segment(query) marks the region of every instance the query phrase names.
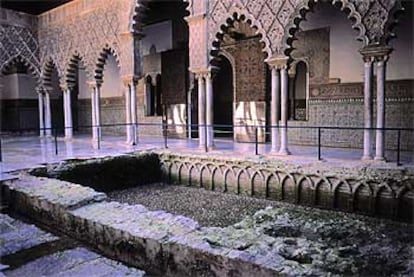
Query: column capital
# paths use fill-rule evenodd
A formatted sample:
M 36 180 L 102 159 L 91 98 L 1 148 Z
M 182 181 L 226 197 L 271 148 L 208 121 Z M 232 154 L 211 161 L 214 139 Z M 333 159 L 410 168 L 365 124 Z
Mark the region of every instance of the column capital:
M 278 70 L 281 69 L 287 69 L 288 65 L 289 57 L 287 56 L 280 56 L 272 58 L 266 60 L 265 62 L 268 64 L 271 69 L 273 69 L 273 68 Z
M 67 84 L 60 85 L 61 90 L 64 92 L 66 92 L 68 90 L 73 90 L 73 89 L 75 85 L 75 84 L 70 83 L 72 84 L 65 83 Z
M 390 54 L 393 50 L 391 47 L 387 46 L 370 46 L 360 49 L 359 51 L 363 57 L 364 62 L 385 61 L 389 60 L 388 59 Z
M 201 78 L 205 78 L 209 73 L 210 75 L 210 69 L 208 68 L 199 68 L 197 69 L 191 69 L 191 71 L 195 74 L 197 79 Z
M 137 85 L 140 78 L 138 76 L 132 75 L 128 75 L 126 76 L 122 76 L 121 79 L 124 86 L 128 86 L 132 85 L 135 86 Z

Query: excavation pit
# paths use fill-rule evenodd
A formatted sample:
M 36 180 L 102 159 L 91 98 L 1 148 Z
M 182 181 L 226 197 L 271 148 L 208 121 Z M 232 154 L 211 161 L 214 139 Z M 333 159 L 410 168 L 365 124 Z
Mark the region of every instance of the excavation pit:
M 353 214 L 305 207 L 242 195 L 208 191 L 203 180 L 199 183 L 189 180 L 194 187 L 166 185 L 166 181 L 186 180 L 184 171 L 175 176 L 173 165 L 168 167 L 165 156 L 153 153 L 127 155 L 120 157 L 81 161 L 71 161 L 32 170 L 35 177 L 23 174 L 16 180 L 3 183 L 3 191 L 8 191 L 6 198 L 13 204 L 13 208 L 35 219 L 56 226 L 78 239 L 89 243 L 110 256 L 141 268 L 150 273 L 174 276 L 221 276 L 234 274 L 238 276 L 311 275 L 339 274 L 344 275 L 371 275 L 412 274 L 413 237 L 412 225 Z M 80 183 L 83 179 L 96 181 L 92 186 L 108 195 L 83 186 L 72 184 L 76 180 Z M 126 179 L 126 183 L 114 181 Z

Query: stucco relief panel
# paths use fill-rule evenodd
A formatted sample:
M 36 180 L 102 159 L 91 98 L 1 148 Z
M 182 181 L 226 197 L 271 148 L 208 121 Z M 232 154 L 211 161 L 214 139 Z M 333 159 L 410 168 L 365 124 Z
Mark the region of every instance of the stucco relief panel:
M 328 83 L 329 79 L 330 53 L 330 33 L 329 28 L 313 29 L 296 33 L 297 40 L 293 44 L 294 49 L 291 54 L 291 56 L 295 62 L 302 60 L 307 62 L 309 67 L 308 69 L 310 76 L 310 83 L 313 84 Z
M 43 64 L 50 59 L 55 61 L 58 72 L 60 76 L 64 76 L 68 68 L 71 58 L 76 54 L 80 56 L 85 66 L 89 78 L 91 78 L 101 53 L 104 48 L 111 48 L 120 57 L 117 57 L 118 62 L 128 59 L 122 59 L 122 55 L 130 56 L 129 52 L 134 50 L 133 45 L 130 41 L 120 39 L 122 20 L 118 13 L 125 13 L 117 5 L 117 1 L 108 1 L 105 6 L 101 6 L 87 13 L 79 13 L 75 16 L 68 16 L 48 24 L 43 24 L 39 31 L 39 39 L 41 47 L 40 54 L 40 59 Z M 131 8 L 131 5 L 123 5 L 120 7 Z M 125 43 L 132 44 L 124 46 Z
M 206 19 L 202 17 L 198 17 L 190 20 L 189 23 L 189 34 L 190 32 L 189 41 L 190 68 L 194 69 L 207 68 L 207 46 L 206 39 L 207 41 L 206 26 Z
M 33 72 L 38 78 L 40 75 L 40 62 L 38 56 L 39 50 L 39 46 L 36 38 L 37 34 L 32 30 L 23 26 L 16 26 L 5 24 L 0 24 L 0 69 L 7 65 L 11 61 L 16 58 L 19 57 L 23 58 L 24 62 L 28 65 Z

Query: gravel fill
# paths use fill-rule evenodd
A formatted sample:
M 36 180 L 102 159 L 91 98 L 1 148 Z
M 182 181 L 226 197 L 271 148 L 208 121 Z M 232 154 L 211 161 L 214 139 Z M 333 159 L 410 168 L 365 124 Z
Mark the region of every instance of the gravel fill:
M 138 187 L 114 191 L 106 193 L 112 200 L 124 203 L 133 204 L 140 204 L 145 206 L 151 210 L 163 210 L 178 215 L 183 215 L 191 218 L 197 221 L 203 226 L 209 226 L 222 227 L 234 224 L 242 220 L 248 215 L 252 215 L 256 212 L 269 206 L 276 207 L 281 205 L 278 202 L 262 199 L 253 198 L 248 196 L 237 195 L 226 193 L 210 191 L 194 187 L 171 185 L 160 183 L 144 185 Z

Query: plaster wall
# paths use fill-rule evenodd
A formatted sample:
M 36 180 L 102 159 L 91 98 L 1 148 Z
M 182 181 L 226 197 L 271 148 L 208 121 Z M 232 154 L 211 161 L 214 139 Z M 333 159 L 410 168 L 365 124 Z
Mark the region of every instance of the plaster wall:
M 79 68 L 78 75 L 78 98 L 81 99 L 90 99 L 91 97 L 91 93 L 87 84 L 87 77 L 85 69 L 81 68 Z
M 103 74 L 103 82 L 101 90 L 101 97 L 105 98 L 110 97 L 119 97 L 123 95 L 121 87 L 121 79 L 119 69 L 116 61 L 114 56 L 112 55 L 108 55 L 104 69 Z

